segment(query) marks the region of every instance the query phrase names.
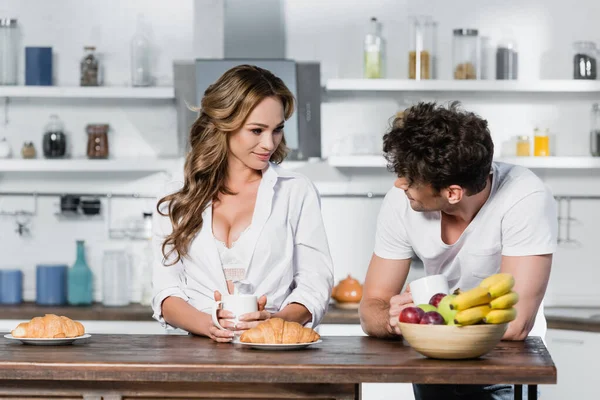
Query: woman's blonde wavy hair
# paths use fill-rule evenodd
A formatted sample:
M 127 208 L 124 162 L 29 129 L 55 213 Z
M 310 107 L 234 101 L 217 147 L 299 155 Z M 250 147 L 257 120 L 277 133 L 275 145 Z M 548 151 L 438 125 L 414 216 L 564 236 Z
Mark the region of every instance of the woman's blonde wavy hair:
M 164 216 L 169 215 L 173 230 L 165 239 L 162 246 L 162 252 L 166 261 L 175 255 L 174 261 L 166 265 L 173 265 L 187 256 L 190 244 L 203 225 L 202 214 L 211 202 L 217 200 L 219 194 L 234 194 L 226 185 L 228 152 L 229 154 L 228 139 L 231 133 L 238 131 L 243 125 L 251 111 L 265 98 L 275 96 L 282 101 L 285 119 L 289 119 L 293 113 L 295 101 L 294 97 L 282 80 L 267 70 L 252 65 L 240 65 L 227 71 L 213 84 L 208 87 L 202 99 L 198 117 L 191 128 L 189 138 L 190 150 L 186 157 L 184 169 L 184 185 L 180 190 L 164 197 L 157 203 L 157 211 Z M 275 163 L 282 163 L 288 151 L 284 138 L 269 160 Z M 162 204 L 168 204 L 168 212 L 163 211 Z

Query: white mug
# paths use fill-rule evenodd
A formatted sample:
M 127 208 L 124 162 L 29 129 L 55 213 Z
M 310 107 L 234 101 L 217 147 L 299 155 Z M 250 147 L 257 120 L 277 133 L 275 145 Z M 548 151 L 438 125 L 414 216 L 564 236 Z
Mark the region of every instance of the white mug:
M 217 301 L 213 304 L 212 317 L 213 323 L 220 329 L 224 330 L 227 329 L 220 325 L 217 315 L 217 311 L 220 309 L 226 310 L 231 312 L 235 315 L 233 322 L 237 324 L 239 322 L 238 317 L 244 314 L 258 311 L 257 296 L 253 295 L 239 294 L 232 295 L 228 294 L 229 295 L 222 295 L 222 301 Z
M 449 288 L 447 278 L 443 275 L 431 275 L 415 280 L 410 283 L 410 291 L 415 305 L 424 304 L 428 304 L 432 296 L 438 293 L 442 293 L 449 294 Z

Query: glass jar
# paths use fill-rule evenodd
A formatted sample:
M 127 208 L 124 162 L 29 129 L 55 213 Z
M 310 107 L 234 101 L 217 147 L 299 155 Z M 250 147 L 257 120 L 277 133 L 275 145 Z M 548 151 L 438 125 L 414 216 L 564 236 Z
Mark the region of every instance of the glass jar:
M 575 54 L 573 58 L 574 75 L 574 79 L 586 79 L 595 80 L 597 77 L 597 64 L 598 52 L 596 48 L 596 44 L 594 42 L 586 41 L 578 41 L 573 44 Z
M 534 156 L 540 156 L 544 157 L 546 156 L 550 156 L 550 135 L 548 129 L 542 133 L 537 127 L 534 132 Z
M 458 80 L 465 79 L 479 79 L 479 45 L 478 30 L 474 29 L 453 29 L 453 77 Z
M 57 115 L 51 115 L 49 121 L 45 127 L 45 132 L 43 136 L 43 151 L 44 157 L 52 159 L 53 158 L 61 158 L 65 157 L 67 148 L 67 139 L 64 130 L 64 126 Z
M 411 16 L 409 19 L 410 23 L 409 79 L 421 80 L 422 79 L 434 79 L 435 41 L 436 24 L 430 16 Z M 418 53 L 421 57 L 416 57 Z
M 384 78 L 384 57 L 385 45 L 381 33 L 382 26 L 375 17 L 371 17 L 369 32 L 365 37 L 364 44 L 364 77 L 368 79 L 375 79 Z
M 99 63 L 96 55 L 94 46 L 85 46 L 84 49 L 85 54 L 80 63 L 80 86 L 99 86 Z
M 87 157 L 91 159 L 104 159 L 108 158 L 109 154 L 108 132 L 109 126 L 108 124 L 88 124 L 86 127 L 86 131 L 88 135 L 87 146 Z
M 530 140 L 529 136 L 518 136 L 517 138 L 516 149 L 516 156 L 523 157 L 529 157 L 531 154 L 531 149 Z
M 516 41 L 509 39 L 504 39 L 499 42 L 496 52 L 496 80 L 515 80 L 518 76 L 518 54 Z
M 596 157 L 600 157 L 600 105 L 596 103 L 592 105 L 591 119 L 590 142 L 590 152 L 592 156 Z
M 17 85 L 18 75 L 18 67 L 19 35 L 17 23 L 17 19 L 0 19 L 0 85 Z

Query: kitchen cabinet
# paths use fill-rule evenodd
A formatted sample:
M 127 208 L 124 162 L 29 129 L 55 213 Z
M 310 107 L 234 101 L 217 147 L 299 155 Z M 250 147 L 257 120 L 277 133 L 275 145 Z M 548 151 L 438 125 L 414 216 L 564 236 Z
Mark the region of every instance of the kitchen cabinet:
M 546 344 L 556 366 L 558 379 L 557 385 L 540 385 L 540 398 L 546 400 L 583 399 L 597 398 L 597 384 L 595 380 L 600 369 L 600 333 L 549 329 L 546 336 Z

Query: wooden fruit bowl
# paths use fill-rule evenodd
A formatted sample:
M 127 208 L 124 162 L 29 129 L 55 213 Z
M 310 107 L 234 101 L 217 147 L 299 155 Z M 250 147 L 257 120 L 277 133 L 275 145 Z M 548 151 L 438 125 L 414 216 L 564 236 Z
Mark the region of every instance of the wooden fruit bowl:
M 426 325 L 405 323 L 399 322 L 399 326 L 406 341 L 418 352 L 427 357 L 441 359 L 468 359 L 480 357 L 490 351 L 499 343 L 509 324 L 486 324 L 465 326 L 447 325 Z

